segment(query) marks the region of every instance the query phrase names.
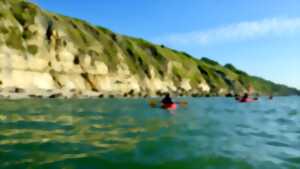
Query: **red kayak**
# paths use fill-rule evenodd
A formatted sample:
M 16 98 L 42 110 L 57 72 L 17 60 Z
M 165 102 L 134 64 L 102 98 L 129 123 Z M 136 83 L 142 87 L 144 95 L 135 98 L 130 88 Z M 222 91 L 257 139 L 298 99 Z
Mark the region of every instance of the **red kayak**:
M 176 110 L 177 108 L 177 104 L 173 103 L 171 104 L 164 104 L 163 103 L 162 108 L 169 110 Z
M 254 102 L 258 100 L 256 99 L 248 98 L 246 99 L 240 99 L 239 101 L 242 103 Z

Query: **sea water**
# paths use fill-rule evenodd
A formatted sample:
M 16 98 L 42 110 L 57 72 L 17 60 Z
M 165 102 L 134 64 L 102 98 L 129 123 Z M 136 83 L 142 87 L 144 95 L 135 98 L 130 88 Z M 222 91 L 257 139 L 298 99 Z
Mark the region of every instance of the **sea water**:
M 272 100 L 264 98 L 252 103 L 238 103 L 232 98 L 217 97 L 213 98 L 178 98 L 177 101 L 187 101 L 189 105 L 179 107 L 174 113 L 163 109 L 150 107 L 147 99 L 97 99 L 65 100 L 61 99 L 49 100 L 30 99 L 13 101 L 5 100 L 0 100 L 0 168 L 7 169 L 122 169 L 147 169 L 151 168 L 176 169 L 300 169 L 300 97 L 276 97 Z

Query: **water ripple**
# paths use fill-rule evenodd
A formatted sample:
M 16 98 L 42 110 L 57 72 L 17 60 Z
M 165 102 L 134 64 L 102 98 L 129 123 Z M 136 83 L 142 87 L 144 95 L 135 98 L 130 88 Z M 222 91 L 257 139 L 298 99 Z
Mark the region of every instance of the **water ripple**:
M 271 101 L 262 98 L 259 102 L 251 104 L 241 104 L 226 98 L 184 98 L 191 104 L 186 108 L 180 108 L 176 111 L 176 115 L 170 115 L 166 110 L 149 108 L 146 104 L 147 100 L 137 99 L 131 99 L 59 100 L 32 100 L 4 101 L 0 102 L 0 168 L 79 168 L 126 168 L 130 169 L 147 168 L 163 168 L 198 169 L 199 167 L 207 169 L 215 168 L 230 169 L 294 169 L 300 165 L 299 148 L 300 130 L 299 126 L 300 98 L 279 97 Z

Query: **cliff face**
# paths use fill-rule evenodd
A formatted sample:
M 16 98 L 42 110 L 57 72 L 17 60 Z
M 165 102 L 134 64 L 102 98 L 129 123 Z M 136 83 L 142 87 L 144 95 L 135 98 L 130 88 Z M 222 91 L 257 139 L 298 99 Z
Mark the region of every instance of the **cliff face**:
M 3 91 L 15 88 L 32 94 L 45 91 L 60 93 L 75 93 L 79 95 L 83 93 L 125 96 L 136 95 L 154 95 L 164 92 L 169 92 L 184 95 L 197 95 L 210 94 L 223 95 L 230 92 L 240 93 L 252 86 L 257 93 L 264 94 L 297 94 L 299 91 L 251 76 L 235 68 L 231 65 L 222 66 L 215 62 L 206 58 L 196 59 L 186 53 L 173 50 L 161 45 L 154 45 L 144 40 L 116 34 L 104 28 L 91 25 L 84 21 L 47 12 L 28 2 L 21 0 L 0 0 L 0 86 Z

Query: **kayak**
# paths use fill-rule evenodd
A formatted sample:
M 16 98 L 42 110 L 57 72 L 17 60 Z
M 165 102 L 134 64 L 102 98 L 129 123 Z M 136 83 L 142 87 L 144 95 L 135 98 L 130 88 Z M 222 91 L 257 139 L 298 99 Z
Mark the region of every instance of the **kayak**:
M 257 99 L 248 98 L 246 99 L 240 99 L 239 101 L 242 103 L 246 103 L 253 102 L 257 101 Z
M 163 109 L 172 110 L 176 110 L 177 108 L 177 104 L 173 103 L 171 104 L 163 104 L 162 107 Z

